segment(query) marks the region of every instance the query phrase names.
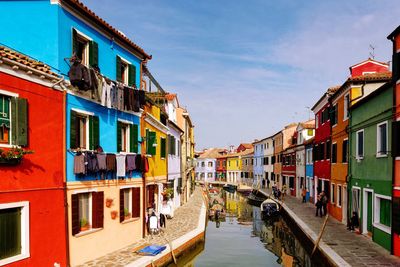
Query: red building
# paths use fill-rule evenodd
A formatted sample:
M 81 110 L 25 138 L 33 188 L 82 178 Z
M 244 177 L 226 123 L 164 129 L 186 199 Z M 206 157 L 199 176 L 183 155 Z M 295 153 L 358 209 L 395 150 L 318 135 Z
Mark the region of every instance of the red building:
M 64 93 L 56 83 L 61 78 L 50 71 L 49 67 L 2 47 L 0 47 L 0 112 L 0 148 L 2 152 L 0 156 L 0 248 L 0 266 L 46 266 L 67 265 L 67 250 L 64 181 L 65 160 L 64 143 Z M 23 155 L 22 161 L 14 158 L 10 160 L 10 154 L 15 148 L 34 151 L 33 153 Z M 21 152 L 13 151 L 14 157 Z
M 226 152 L 225 154 L 220 156 L 216 158 L 216 181 L 222 181 L 226 182 L 226 175 L 227 157 Z
M 392 129 L 393 129 L 392 144 L 392 155 L 394 160 L 392 202 L 392 223 L 391 227 L 392 235 L 392 253 L 397 256 L 400 256 L 400 143 L 399 139 L 400 135 L 400 85 L 398 82 L 400 78 L 400 26 L 398 26 L 387 38 L 393 42 L 392 73 L 392 81 L 394 88 L 394 114 Z
M 331 126 L 330 122 L 331 112 L 331 106 L 329 102 L 329 97 L 339 89 L 339 85 L 328 89 L 312 108 L 315 115 L 315 128 L 314 147 L 313 151 L 314 165 L 314 176 L 315 188 L 314 192 L 317 194 L 324 191 L 329 200 L 330 185 L 331 171 L 331 164 L 330 160 L 331 152 Z M 329 205 L 328 210 L 329 212 Z
M 281 171 L 282 175 L 282 184 L 286 184 L 287 190 L 287 194 L 289 194 L 293 196 L 296 196 L 296 156 L 295 145 L 293 143 L 295 139 L 292 138 L 292 145 L 282 152 L 282 167 Z

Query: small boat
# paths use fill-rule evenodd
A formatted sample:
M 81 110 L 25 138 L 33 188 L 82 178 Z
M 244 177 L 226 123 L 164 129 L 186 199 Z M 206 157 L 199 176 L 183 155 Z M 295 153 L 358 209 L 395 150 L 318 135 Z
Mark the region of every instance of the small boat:
M 231 193 L 234 193 L 235 192 L 237 187 L 235 185 L 229 184 L 225 184 L 223 187 L 223 189 Z
M 212 219 L 218 220 L 222 218 L 225 218 L 226 216 L 225 210 L 223 205 L 219 204 L 214 204 L 209 210 L 209 218 Z
M 266 196 L 265 196 L 257 191 L 259 190 L 253 190 L 247 197 L 249 205 L 250 204 L 256 206 L 260 206 L 262 202 L 266 199 Z
M 251 193 L 252 192 L 252 188 L 248 186 L 242 185 L 238 187 L 237 190 L 239 192 L 245 195 L 247 195 Z
M 261 205 L 260 204 L 262 218 L 265 219 L 271 218 L 276 216 L 279 215 L 279 207 L 278 203 L 274 200 L 270 198 L 269 198 L 265 200 L 264 200 Z

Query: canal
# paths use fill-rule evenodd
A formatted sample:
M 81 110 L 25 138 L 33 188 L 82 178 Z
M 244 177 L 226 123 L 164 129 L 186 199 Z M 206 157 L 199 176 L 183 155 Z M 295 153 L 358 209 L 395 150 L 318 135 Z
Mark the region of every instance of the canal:
M 178 262 L 178 266 L 190 267 L 194 266 L 198 267 L 233 266 L 301 266 L 307 267 L 324 266 L 321 262 L 316 259 L 311 260 L 309 255 L 303 245 L 292 231 L 281 215 L 273 220 L 265 221 L 261 219 L 260 207 L 248 205 L 246 197 L 236 192 L 232 193 L 221 190 L 221 197 L 225 200 L 226 217 L 218 221 L 213 220 L 209 220 L 207 226 L 205 244 L 201 244 L 195 249 Z

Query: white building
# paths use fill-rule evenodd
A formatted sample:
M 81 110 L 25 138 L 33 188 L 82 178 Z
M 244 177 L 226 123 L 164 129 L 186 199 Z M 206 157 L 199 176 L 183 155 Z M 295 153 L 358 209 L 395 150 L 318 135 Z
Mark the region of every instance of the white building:
M 210 149 L 205 149 L 197 159 L 196 158 L 195 177 L 196 181 L 211 182 L 215 181 L 216 175 L 216 158 L 226 152 L 226 149 L 214 148 L 208 148 Z
M 275 179 L 274 174 L 273 162 L 274 150 L 274 143 L 273 138 L 272 136 L 264 139 L 263 144 L 264 142 L 265 146 L 263 153 L 264 153 L 264 166 L 263 168 L 265 181 L 265 185 L 266 187 L 269 180 L 270 182 L 270 188 L 274 183 Z
M 315 132 L 314 127 L 315 129 L 315 123 L 314 119 L 302 123 L 298 123 L 296 130 L 297 135 L 296 137 L 297 141 L 296 152 L 296 197 L 302 198 L 301 197 L 302 190 L 304 185 L 309 193 L 310 188 L 306 185 L 313 185 L 312 181 L 306 181 L 306 171 L 305 167 L 306 163 L 306 158 L 305 143 L 309 140 L 314 137 Z

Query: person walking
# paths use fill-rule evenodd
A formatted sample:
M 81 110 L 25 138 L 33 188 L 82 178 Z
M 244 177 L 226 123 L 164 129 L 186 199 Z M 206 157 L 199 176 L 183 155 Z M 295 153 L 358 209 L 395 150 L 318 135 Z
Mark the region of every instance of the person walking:
M 320 193 L 317 197 L 317 201 L 315 205 L 316 207 L 316 215 L 314 216 L 318 216 L 318 212 L 319 214 L 319 216 L 322 217 L 322 203 L 321 199 L 322 197 Z
M 328 201 L 325 191 L 322 191 L 321 196 L 321 200 L 323 212 L 324 217 L 325 216 L 327 212 L 327 203 Z
M 302 199 L 302 203 L 306 203 L 306 194 L 307 190 L 306 190 L 305 186 L 303 186 L 302 193 L 301 192 Z
M 282 187 L 282 200 L 283 202 L 285 195 L 286 197 L 287 187 L 285 183 Z
M 267 179 L 267 187 L 269 190 L 270 186 L 270 181 L 271 180 Z

